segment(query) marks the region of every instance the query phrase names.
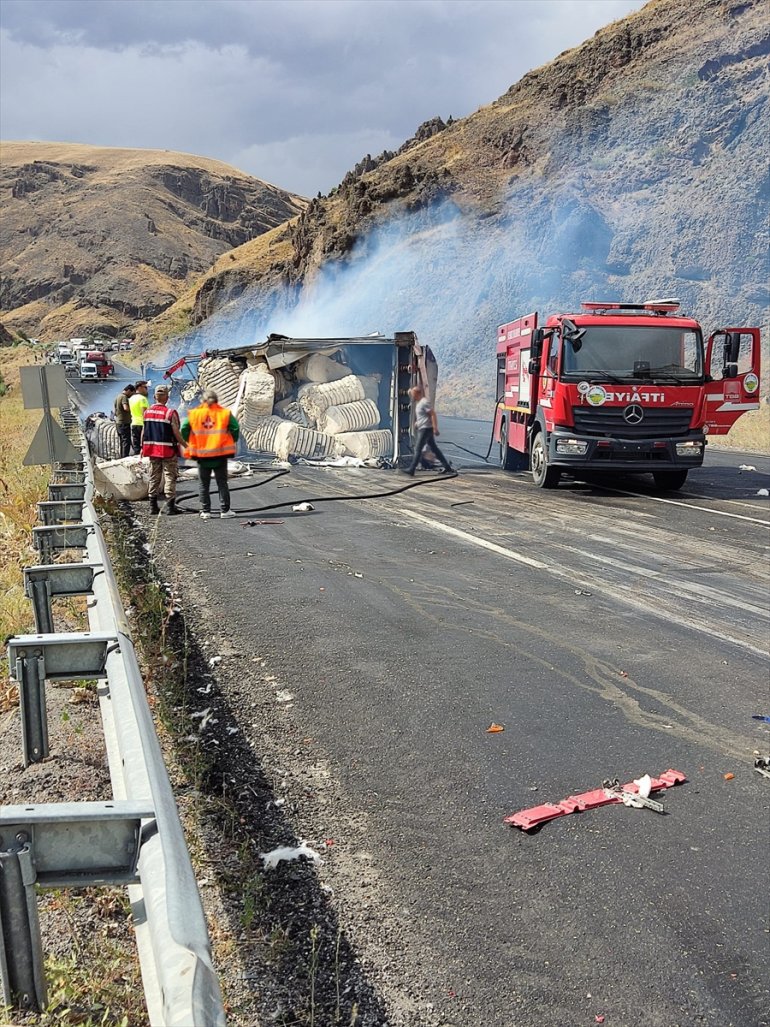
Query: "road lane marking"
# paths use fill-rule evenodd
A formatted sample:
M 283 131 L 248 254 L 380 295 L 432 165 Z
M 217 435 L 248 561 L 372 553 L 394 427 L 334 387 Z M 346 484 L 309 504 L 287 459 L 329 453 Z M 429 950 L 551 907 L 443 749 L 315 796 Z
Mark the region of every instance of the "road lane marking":
M 603 591 L 617 600 L 640 610 L 646 614 L 687 629 L 696 631 L 746 650 L 764 659 L 770 658 L 770 651 L 711 627 L 704 622 L 693 620 L 657 606 L 645 604 L 631 591 L 622 590 L 605 581 L 585 580 L 579 576 L 580 572 L 569 572 L 543 562 L 527 557 L 508 548 L 489 541 L 409 509 L 404 508 L 399 511 L 399 516 L 408 517 L 433 529 L 454 537 L 462 541 L 494 553 L 512 561 L 526 565 L 590 590 Z
M 460 529 L 439 522 L 411 510 L 406 509 L 401 511 L 403 515 L 411 517 L 446 533 L 512 560 L 540 570 L 552 570 L 548 564 L 522 555 L 500 545 L 470 534 Z
M 616 488 L 602 483 L 585 482 L 580 479 L 575 479 L 574 484 L 578 486 L 585 486 L 615 493 L 620 495 L 635 496 L 642 498 L 698 510 L 713 514 L 740 519 L 770 527 L 770 521 L 713 509 L 663 497 Z M 757 509 L 760 504 L 754 505 L 720 497 L 710 497 L 696 496 L 692 498 L 706 499 L 712 498 L 717 502 L 730 503 L 751 509 Z M 532 486 L 531 480 L 524 478 L 517 478 L 512 475 L 505 475 L 505 481 L 519 485 Z M 583 489 L 569 489 L 570 494 L 585 499 L 592 498 Z
M 770 527 L 770 521 L 713 509 L 662 497 L 615 488 L 601 484 L 598 488 L 618 494 L 638 497 L 666 504 L 675 505 L 689 509 L 693 509 L 715 515 L 737 519 Z M 717 497 L 715 501 L 720 501 Z

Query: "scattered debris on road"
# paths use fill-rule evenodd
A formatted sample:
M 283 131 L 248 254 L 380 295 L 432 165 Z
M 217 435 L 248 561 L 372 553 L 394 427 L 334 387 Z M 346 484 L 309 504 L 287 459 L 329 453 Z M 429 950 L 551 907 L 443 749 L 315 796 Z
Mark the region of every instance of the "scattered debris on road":
M 724 780 L 728 781 L 733 780 L 735 775 L 731 772 L 729 772 L 722 775 L 724 776 Z
M 311 503 L 307 502 L 302 502 L 292 506 L 292 512 L 298 513 L 302 513 L 311 512 L 315 509 Z
M 486 729 L 486 733 L 500 733 L 505 730 L 504 726 L 496 723 L 492 722 L 488 728 Z
M 750 472 L 755 471 L 758 469 L 753 465 L 743 464 L 738 468 L 740 472 Z
M 577 595 L 587 596 L 590 597 L 593 593 L 587 590 L 581 589 L 574 589 L 574 594 Z
M 276 868 L 279 862 L 296 860 L 302 857 L 308 857 L 312 862 L 317 864 L 322 862 L 321 856 L 302 839 L 298 847 L 294 847 L 280 846 L 266 853 L 260 853 L 260 857 L 263 862 L 265 870 Z
M 766 497 L 770 496 L 770 490 L 766 489 L 767 488 L 762 488 L 757 491 L 756 495 L 762 497 Z
M 623 802 L 622 793 L 631 793 L 639 801 L 646 803 L 653 802 L 648 797 L 642 798 L 637 780 L 622 786 L 618 785 L 616 790 L 605 787 L 569 796 L 558 804 L 546 803 L 539 806 L 521 810 L 505 818 L 503 822 L 526 831 L 531 830 L 550 820 L 569 814 L 596 808 L 610 804 L 619 804 Z M 687 781 L 686 776 L 677 770 L 669 769 L 658 778 L 650 778 L 649 793 L 668 788 Z M 638 781 L 646 781 L 644 776 Z
M 770 724 L 770 716 L 762 715 L 752 715 L 752 719 L 764 722 Z
M 242 526 L 247 527 L 266 525 L 281 525 L 285 522 L 281 519 L 262 519 L 260 520 L 249 520 L 242 522 Z M 246 554 L 250 556 L 254 554 Z
M 755 771 L 765 777 L 770 778 L 770 756 L 756 758 L 754 762 L 754 767 Z
M 467 505 L 473 505 L 476 501 L 471 500 L 469 501 L 462 501 L 454 502 L 450 503 L 450 507 L 457 507 Z
M 635 779 L 633 783 L 637 788 L 636 792 L 632 792 L 622 787 L 617 778 L 603 781 L 603 787 L 608 795 L 615 797 L 619 797 L 623 804 L 630 808 L 648 808 L 660 814 L 665 812 L 662 804 L 649 798 L 652 782 L 648 773 L 639 779 Z

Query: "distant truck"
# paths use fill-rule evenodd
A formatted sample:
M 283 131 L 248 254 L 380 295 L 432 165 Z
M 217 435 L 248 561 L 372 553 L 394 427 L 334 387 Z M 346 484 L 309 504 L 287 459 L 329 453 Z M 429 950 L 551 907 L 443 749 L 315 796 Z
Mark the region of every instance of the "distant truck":
M 580 313 L 549 315 L 543 323 L 536 312 L 499 326 L 497 344 L 497 397 L 493 437 L 499 443 L 500 465 L 507 470 L 530 468 L 536 486 L 554 489 L 564 472 L 608 471 L 625 474 L 652 473 L 657 488 L 674 491 L 685 483 L 689 469 L 702 465 L 708 433 L 724 435 L 743 413 L 759 408 L 760 336 L 759 328 L 724 328 L 712 333 L 705 346 L 699 322 L 680 315 L 676 299 L 638 304 L 610 302 L 582 303 Z
M 105 379 L 113 375 L 114 371 L 114 366 L 107 358 L 104 352 L 100 350 L 87 350 L 81 357 L 81 369 L 84 364 L 93 364 L 96 369 L 98 379 Z M 81 374 L 81 380 L 83 380 L 82 372 Z M 91 377 L 89 373 L 88 377 Z

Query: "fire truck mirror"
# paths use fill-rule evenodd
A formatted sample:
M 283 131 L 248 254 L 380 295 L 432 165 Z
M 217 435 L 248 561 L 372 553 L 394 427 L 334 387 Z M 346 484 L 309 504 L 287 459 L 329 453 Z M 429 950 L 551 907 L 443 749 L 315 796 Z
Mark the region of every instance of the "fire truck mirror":
M 529 360 L 528 367 L 528 373 L 531 377 L 539 375 L 539 360 L 534 358 Z
M 726 379 L 738 378 L 738 364 L 734 362 L 730 362 L 725 364 L 724 368 L 723 377 Z
M 733 363 L 737 364 L 740 350 L 740 332 L 726 333 L 724 353 L 725 366 L 726 368 Z
M 585 329 L 578 329 L 574 322 L 568 318 L 562 318 L 563 337 L 570 343 L 574 352 L 578 352 L 582 346 L 582 339 L 586 331 Z

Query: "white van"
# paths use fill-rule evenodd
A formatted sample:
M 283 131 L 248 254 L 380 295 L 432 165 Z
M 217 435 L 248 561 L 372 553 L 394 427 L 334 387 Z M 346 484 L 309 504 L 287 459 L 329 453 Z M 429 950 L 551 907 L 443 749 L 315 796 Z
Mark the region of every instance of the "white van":
M 83 361 L 80 365 L 80 381 L 98 380 L 98 372 L 96 364 L 91 362 Z

